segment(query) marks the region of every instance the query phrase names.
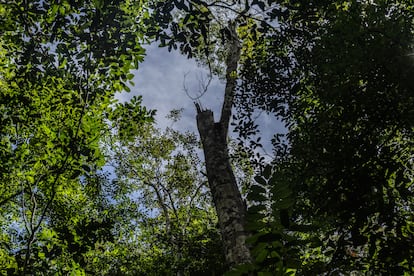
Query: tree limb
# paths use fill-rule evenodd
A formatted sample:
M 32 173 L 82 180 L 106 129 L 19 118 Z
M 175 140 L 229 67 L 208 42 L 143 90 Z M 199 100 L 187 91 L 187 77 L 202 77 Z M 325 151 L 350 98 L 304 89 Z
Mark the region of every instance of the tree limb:
M 225 137 L 227 136 L 229 124 L 231 118 L 231 114 L 233 103 L 234 96 L 237 83 L 237 74 L 238 62 L 240 58 L 240 53 L 241 47 L 239 39 L 237 34 L 235 22 L 230 21 L 227 28 L 229 32 L 230 37 L 229 37 L 227 53 L 226 66 L 226 82 L 224 100 L 221 113 L 220 123 L 223 129 L 223 133 Z

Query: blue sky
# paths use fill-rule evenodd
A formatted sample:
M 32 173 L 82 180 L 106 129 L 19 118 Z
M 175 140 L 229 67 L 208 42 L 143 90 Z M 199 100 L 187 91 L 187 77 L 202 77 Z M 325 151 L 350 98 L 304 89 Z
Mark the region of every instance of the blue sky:
M 184 89 L 184 85 L 193 96 L 196 96 L 199 89 L 199 76 L 207 77 L 208 71 L 198 66 L 194 60 L 190 60 L 176 51 L 168 52 L 167 48 L 159 48 L 155 43 L 146 47 L 146 54 L 145 61 L 141 64 L 138 70 L 134 72 L 135 76 L 133 80 L 135 84 L 130 93 L 122 93 L 116 97 L 122 101 L 130 99 L 134 95 L 143 95 L 143 104 L 148 108 L 157 110 L 156 120 L 159 127 L 164 128 L 171 124 L 165 117 L 173 109 L 183 108 L 182 119 L 175 126 L 181 130 L 187 130 L 196 132 L 196 127 L 195 118 L 196 112 L 193 100 L 187 96 Z M 201 100 L 205 108 L 212 109 L 217 117 L 221 106 L 221 100 L 224 84 L 216 78 L 211 83 L 208 91 Z
M 200 77 L 207 78 L 208 71 L 198 66 L 196 62 L 188 59 L 177 51 L 168 52 L 167 48 L 159 48 L 155 43 L 146 47 L 146 55 L 145 60 L 140 66 L 138 70 L 134 72 L 135 76 L 133 80 L 135 84 L 130 93 L 121 93 L 116 96 L 121 101 L 125 101 L 131 98 L 135 95 L 143 95 L 143 104 L 148 108 L 157 110 L 156 120 L 158 127 L 163 128 L 171 125 L 171 122 L 164 117 L 173 109 L 178 109 L 183 108 L 182 119 L 173 126 L 180 131 L 191 131 L 197 133 L 196 120 L 196 112 L 193 100 L 186 95 L 184 85 L 192 96 L 197 96 L 200 89 L 199 84 Z M 202 104 L 203 108 L 212 110 L 217 121 L 220 113 L 224 89 L 224 82 L 217 78 L 213 78 L 208 90 L 200 100 Z M 274 117 L 263 112 L 260 116 L 258 122 L 260 123 L 262 142 L 265 146 L 268 153 L 271 153 L 270 139 L 276 131 L 283 131 L 282 125 Z

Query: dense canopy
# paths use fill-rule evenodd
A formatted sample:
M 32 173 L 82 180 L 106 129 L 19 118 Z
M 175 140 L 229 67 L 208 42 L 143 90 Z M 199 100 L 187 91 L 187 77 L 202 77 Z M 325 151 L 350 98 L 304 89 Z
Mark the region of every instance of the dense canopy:
M 414 271 L 414 4 L 407 0 L 294 1 L 112 0 L 11 0 L 0 3 L 0 269 L 2 275 L 361 275 L 412 275 Z M 185 57 L 195 59 L 224 83 L 223 91 L 217 92 L 224 102 L 217 122 L 203 97 L 208 91 L 208 84 L 200 84 L 204 89 L 191 108 L 197 111 L 198 135 L 172 128 L 158 129 L 154 120 L 155 111 L 146 109 L 139 95 L 122 104 L 115 100 L 115 93 L 131 91 L 132 80 L 145 56 L 143 44 L 156 43 L 170 51 L 180 51 Z M 257 119 L 262 111 L 275 118 L 274 129 L 262 129 Z M 263 131 L 273 133 L 272 148 L 264 148 Z M 176 109 L 167 118 L 173 123 L 180 119 L 181 110 Z M 277 129 L 282 121 L 285 129 Z

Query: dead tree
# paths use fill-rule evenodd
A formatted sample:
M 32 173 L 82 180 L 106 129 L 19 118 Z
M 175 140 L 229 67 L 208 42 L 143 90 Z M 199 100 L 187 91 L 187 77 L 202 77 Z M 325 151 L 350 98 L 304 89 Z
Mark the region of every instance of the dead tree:
M 226 82 L 223 105 L 219 122 L 214 122 L 213 112 L 210 110 L 202 110 L 197 103 L 197 124 L 203 147 L 206 165 L 207 177 L 218 217 L 220 229 L 224 246 L 226 260 L 231 267 L 239 264 L 251 262 L 251 258 L 249 250 L 245 243 L 247 235 L 245 227 L 246 207 L 243 201 L 230 163 L 227 143 L 228 131 L 235 91 L 237 83 L 237 69 L 240 56 L 241 47 L 237 33 L 235 23 L 230 23 L 227 30 L 229 34 L 227 41 L 228 50 L 226 61 Z

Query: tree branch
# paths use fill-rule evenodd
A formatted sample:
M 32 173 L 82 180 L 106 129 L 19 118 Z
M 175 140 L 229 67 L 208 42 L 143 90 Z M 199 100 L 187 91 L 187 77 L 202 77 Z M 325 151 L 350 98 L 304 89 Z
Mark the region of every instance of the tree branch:
M 229 32 L 226 65 L 226 82 L 224 100 L 221 113 L 220 123 L 223 129 L 223 135 L 227 136 L 229 124 L 231 117 L 231 113 L 233 102 L 237 81 L 237 72 L 238 64 L 240 57 L 240 53 L 241 47 L 238 36 L 236 30 L 236 23 L 231 21 L 230 21 L 227 28 L 228 32 Z

